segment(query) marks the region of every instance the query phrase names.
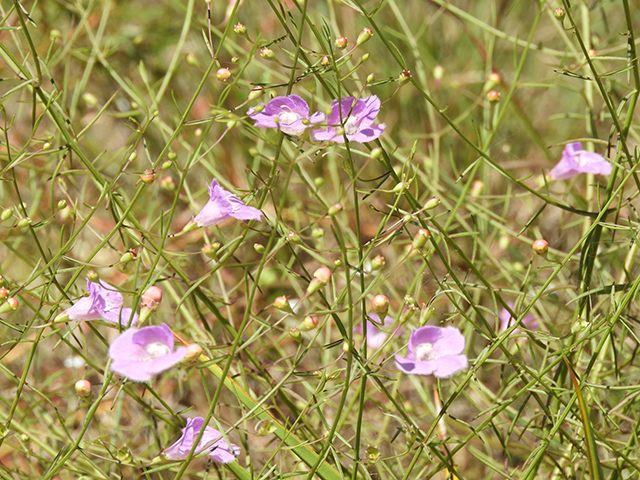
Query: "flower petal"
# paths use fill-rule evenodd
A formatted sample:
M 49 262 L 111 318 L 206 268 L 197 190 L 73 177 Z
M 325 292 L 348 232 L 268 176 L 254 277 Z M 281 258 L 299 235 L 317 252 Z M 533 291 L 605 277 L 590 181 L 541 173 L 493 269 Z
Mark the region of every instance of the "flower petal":
M 460 371 L 468 369 L 468 360 L 466 355 L 447 355 L 437 359 L 437 360 L 432 363 L 436 363 L 436 367 L 433 373 L 437 378 L 448 378 Z
M 395 363 L 399 370 L 407 374 L 429 375 L 433 374 L 437 366 L 435 361 L 413 361 L 399 355 L 395 355 Z

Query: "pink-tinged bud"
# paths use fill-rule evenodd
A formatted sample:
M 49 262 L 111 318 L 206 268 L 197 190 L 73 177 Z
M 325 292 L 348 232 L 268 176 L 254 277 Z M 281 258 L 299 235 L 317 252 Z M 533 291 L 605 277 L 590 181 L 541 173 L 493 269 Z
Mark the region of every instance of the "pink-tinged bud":
M 420 229 L 417 233 L 412 244 L 412 250 L 414 250 L 422 248 L 426 243 L 430 236 L 430 232 L 426 229 Z
M 286 296 L 279 296 L 274 300 L 273 305 L 276 308 L 281 311 L 285 313 L 294 313 L 293 310 L 290 305 Z
M 490 90 L 487 95 L 487 100 L 488 98 L 489 102 L 495 103 L 495 102 L 499 101 L 500 97 L 500 93 L 498 91 L 494 90 Z
M 217 258 L 217 251 L 218 251 L 220 247 L 220 243 L 218 242 L 214 242 L 214 244 L 208 244 L 204 245 L 201 251 L 208 258 L 213 259 Z
M 488 80 L 488 81 L 494 85 L 500 84 L 501 82 L 501 75 L 497 72 L 493 72 L 489 75 Z
M 142 307 L 145 307 L 153 310 L 157 309 L 162 300 L 163 294 L 162 290 L 155 286 L 150 286 L 144 293 L 141 298 L 141 303 Z
M 295 340 L 300 340 L 301 338 L 301 334 L 300 330 L 296 327 L 292 327 L 289 332 L 289 335 Z
M 322 65 L 326 67 L 330 66 L 331 62 L 330 63 L 330 58 L 327 56 L 323 56 L 321 60 Z
M 542 239 L 538 239 L 533 242 L 532 248 L 537 255 L 543 256 L 548 252 L 549 246 L 548 242 L 546 240 Z
M 260 56 L 266 60 L 275 60 L 276 58 L 275 54 L 270 48 L 266 47 L 265 47 L 260 50 Z
M 565 11 L 561 8 L 557 8 L 554 12 L 554 17 L 560 21 L 563 21 L 566 15 Z
M 372 300 L 371 305 L 373 312 L 379 315 L 380 320 L 383 321 L 386 316 L 388 312 L 390 303 L 388 298 L 384 295 L 376 295 Z
M 426 210 L 430 210 L 435 208 L 441 204 L 441 199 L 438 197 L 432 197 L 425 203 L 424 208 Z
M 336 203 L 329 208 L 328 212 L 329 216 L 334 216 L 344 210 L 344 205 L 341 203 Z
M 194 343 L 192 343 L 187 346 L 185 360 L 190 361 L 198 360 L 203 353 L 203 347 L 198 344 Z
M 16 310 L 19 304 L 18 300 L 14 297 L 10 297 L 1 305 L 0 306 L 0 314 L 3 314 L 12 312 Z
M 298 244 L 298 245 L 302 244 L 302 242 L 301 237 L 297 233 L 293 231 L 289 231 L 286 237 L 288 241 L 294 244 Z
M 360 33 L 357 38 L 356 45 L 360 45 L 366 42 L 373 36 L 373 32 L 371 28 L 365 27 Z
M 241 23 L 236 23 L 238 24 L 235 24 L 233 29 L 236 34 L 242 35 L 246 34 L 247 30 L 247 29 L 245 25 Z
M 120 264 L 126 264 L 134 260 L 137 256 L 137 252 L 133 249 L 130 249 L 122 255 L 120 259 Z
M 150 184 L 154 181 L 155 177 L 155 174 L 153 170 L 146 170 L 140 177 L 141 181 L 146 184 Z
M 162 189 L 170 193 L 174 192 L 177 188 L 175 180 L 171 176 L 167 175 L 162 178 L 160 184 Z
M 6 288 L 2 287 L 0 287 L 0 300 L 4 300 L 5 299 L 9 296 L 9 292 Z
M 386 261 L 384 256 L 377 255 L 371 262 L 371 269 L 374 271 L 380 270 L 382 268 L 386 265 Z
M 337 49 L 343 49 L 347 47 L 348 43 L 347 37 L 341 36 L 337 38 L 335 44 Z
M 589 49 L 588 51 L 588 55 L 591 57 L 595 57 L 597 54 L 596 50 L 594 49 Z
M 224 82 L 225 82 L 231 77 L 231 73 L 229 69 L 224 67 L 221 68 L 216 71 L 216 77 L 219 81 Z
M 260 86 L 255 86 L 251 91 L 248 96 L 248 101 L 252 101 L 257 99 L 264 95 L 264 87 Z
M 79 397 L 85 399 L 90 397 L 91 395 L 92 384 L 86 379 L 80 379 L 75 384 L 75 391 Z
M 411 78 L 411 74 L 410 71 L 404 70 L 400 73 L 400 74 L 398 78 L 399 82 L 402 84 L 406 83 Z
M 332 274 L 331 270 L 327 267 L 320 267 L 314 272 L 313 277 L 318 280 L 324 283 L 328 283 L 331 278 Z
M 475 180 L 472 184 L 470 190 L 470 196 L 473 198 L 477 197 L 483 192 L 485 184 L 482 180 Z
M 315 329 L 318 325 L 319 321 L 317 317 L 315 316 L 306 316 L 303 323 L 301 327 L 302 328 L 307 331 Z
M 90 281 L 94 283 L 98 283 L 100 279 L 98 273 L 95 271 L 91 270 L 87 272 L 87 277 Z

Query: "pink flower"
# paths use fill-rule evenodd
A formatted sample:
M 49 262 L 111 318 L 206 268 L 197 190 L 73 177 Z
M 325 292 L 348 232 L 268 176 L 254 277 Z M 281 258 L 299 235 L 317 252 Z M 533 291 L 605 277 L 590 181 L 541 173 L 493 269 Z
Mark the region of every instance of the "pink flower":
M 233 462 L 240 453 L 240 448 L 233 444 L 229 445 L 223 437 L 222 433 L 210 427 L 206 426 L 203 434 L 195 450 L 195 454 L 207 452 L 209 457 L 221 464 L 225 464 Z M 185 460 L 193 448 L 195 440 L 204 426 L 204 419 L 201 417 L 196 417 L 192 419 L 187 419 L 186 427 L 182 431 L 182 437 L 164 451 L 166 458 L 173 460 Z
M 255 126 L 265 128 L 270 128 L 279 129 L 284 133 L 289 135 L 298 136 L 302 135 L 311 123 L 323 122 L 325 115 L 320 112 L 316 112 L 310 118 L 308 104 L 300 97 L 296 95 L 288 95 L 273 98 L 260 112 L 256 113 L 254 107 L 250 108 L 247 113 L 249 117 L 256 121 Z
M 87 279 L 87 290 L 90 296 L 81 298 L 71 307 L 64 312 L 70 320 L 79 321 L 86 321 L 102 319 L 116 324 L 120 324 L 126 327 L 131 322 L 132 327 L 138 324 L 138 316 L 130 309 L 123 307 L 123 296 L 114 288 L 102 282 L 94 283 Z
M 261 220 L 263 215 L 261 211 L 255 208 L 246 205 L 235 195 L 221 187 L 214 177 L 208 189 L 210 197 L 208 202 L 193 220 L 198 226 L 203 227 L 214 226 L 232 218 L 243 220 Z
M 465 339 L 457 327 L 449 327 L 426 326 L 412 331 L 408 344 L 408 353 L 406 358 L 396 354 L 395 359 L 396 365 L 401 371 L 408 374 L 433 375 L 439 378 L 449 378 L 458 372 L 468 368 L 468 359 L 463 353 L 465 346 Z
M 511 326 L 515 323 L 516 319 L 513 318 L 507 309 L 502 309 L 499 314 L 500 324 L 500 333 L 504 332 Z M 528 314 L 522 319 L 521 324 L 528 329 L 534 329 L 538 328 L 538 322 L 533 314 Z M 519 327 L 513 330 L 511 335 L 515 335 L 520 333 Z M 511 302 L 508 302 L 508 306 L 513 310 L 515 305 Z
M 550 171 L 548 176 L 553 180 L 558 180 L 567 179 L 581 173 L 589 173 L 601 175 L 607 175 L 611 174 L 612 168 L 611 164 L 601 155 L 586 150 L 582 150 L 581 142 L 574 142 L 566 145 L 561 159 L 555 167 Z
M 327 120 L 328 125 L 325 129 L 312 130 L 312 136 L 317 141 L 325 141 L 344 142 L 344 137 L 346 134 L 347 140 L 362 143 L 369 142 L 378 138 L 382 133 L 387 125 L 383 124 L 374 124 L 375 119 L 379 112 L 381 103 L 378 97 L 374 95 L 363 99 L 357 99 L 354 97 L 344 97 L 339 100 L 333 100 L 330 114 Z M 337 130 L 344 125 L 344 135 Z

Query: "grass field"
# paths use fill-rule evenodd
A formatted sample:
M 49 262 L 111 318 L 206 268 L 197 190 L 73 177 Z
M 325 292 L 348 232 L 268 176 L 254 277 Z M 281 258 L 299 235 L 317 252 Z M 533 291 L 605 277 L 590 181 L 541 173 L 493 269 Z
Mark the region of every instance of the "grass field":
M 629 0 L 496 1 L 484 0 L 160 0 L 3 0 L 0 4 L 0 442 L 0 479 L 392 479 L 640 479 L 638 256 L 639 126 L 638 7 Z

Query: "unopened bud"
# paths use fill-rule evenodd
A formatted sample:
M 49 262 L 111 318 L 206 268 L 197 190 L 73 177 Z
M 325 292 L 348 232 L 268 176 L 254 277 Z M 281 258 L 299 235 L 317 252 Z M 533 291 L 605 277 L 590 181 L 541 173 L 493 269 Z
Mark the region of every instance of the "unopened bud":
M 160 184 L 162 189 L 170 193 L 175 191 L 177 186 L 175 181 L 172 176 L 167 175 L 162 178 Z
M 404 70 L 400 73 L 400 74 L 398 78 L 399 82 L 402 84 L 406 83 L 411 78 L 411 74 L 410 71 Z
M 329 216 L 334 216 L 344 210 L 344 207 L 342 203 L 336 203 L 329 208 L 328 212 Z
M 371 268 L 374 272 L 375 271 L 379 270 L 385 266 L 386 262 L 385 257 L 380 255 L 379 255 L 375 257 L 374 257 L 371 262 Z
M 86 104 L 90 106 L 96 106 L 98 102 L 97 97 L 93 94 L 89 92 L 85 92 L 82 96 L 83 99 Z
M 276 57 L 274 52 L 269 48 L 265 47 L 260 50 L 260 56 L 266 60 L 275 60 Z
M 368 60 L 370 56 L 369 53 L 364 53 L 366 54 L 363 54 L 361 58 L 361 62 L 364 62 Z
M 198 68 L 200 67 L 200 63 L 197 58 L 193 53 L 188 53 L 186 56 L 186 61 L 188 65 Z
M 246 34 L 247 30 L 247 29 L 245 25 L 241 23 L 236 23 L 238 24 L 235 24 L 233 29 L 236 34 L 242 35 Z
M 254 246 L 253 245 L 255 251 L 259 254 L 263 254 L 265 250 L 265 246 L 259 243 L 255 243 Z
M 331 279 L 332 273 L 330 269 L 326 267 L 320 267 L 314 272 L 313 277 L 326 284 Z
M 28 226 L 31 225 L 32 221 L 33 220 L 29 217 L 24 217 L 18 221 L 17 225 L 19 228 L 23 228 Z
M 288 241 L 294 244 L 300 245 L 302 242 L 301 237 L 297 233 L 293 231 L 289 231 L 286 237 Z
M 323 237 L 325 233 L 323 229 L 318 227 L 316 228 L 314 228 L 312 232 L 312 237 L 315 238 L 321 238 Z
M 294 313 L 293 310 L 290 305 L 286 296 L 279 296 L 274 300 L 273 305 L 276 308 L 281 311 L 285 313 Z
M 336 268 L 340 268 L 342 265 L 342 260 L 340 259 L 336 259 L 334 262 L 334 267 Z
M 60 30 L 56 29 L 52 29 L 50 32 L 50 38 L 53 40 L 59 39 L 62 37 L 62 33 Z
M 324 178 L 320 177 L 316 177 L 314 180 L 314 186 L 315 184 L 316 188 L 320 188 L 324 185 L 325 181 Z
M 261 97 L 264 93 L 264 87 L 260 86 L 255 86 L 251 91 L 248 96 L 248 101 L 252 101 L 257 99 Z
M 370 153 L 370 157 L 372 160 L 376 160 L 380 158 L 382 154 L 382 149 L 377 147 L 376 147 L 372 149 Z
M 293 339 L 297 340 L 301 339 L 301 334 L 300 330 L 296 327 L 292 327 L 289 332 L 289 334 Z
M 343 49 L 347 47 L 348 43 L 347 37 L 341 36 L 337 38 L 335 44 L 337 49 Z
M 488 98 L 489 102 L 495 103 L 495 102 L 499 101 L 500 97 L 500 93 L 498 91 L 494 90 L 490 90 L 487 95 L 487 100 Z
M 490 83 L 493 85 L 497 85 L 501 83 L 501 75 L 497 72 L 493 72 L 489 75 L 488 79 L 489 83 Z
M 172 161 L 170 160 L 164 161 L 161 167 L 162 170 L 167 170 L 171 168 L 172 166 Z
M 224 82 L 225 82 L 231 77 L 231 73 L 228 68 L 222 67 L 216 72 L 216 77 L 219 81 Z
M 373 36 L 373 32 L 371 28 L 365 27 L 360 33 L 357 38 L 356 43 L 358 46 L 366 42 Z
M 14 297 L 10 297 L 1 305 L 0 306 L 0 314 L 3 314 L 12 312 L 16 310 L 19 304 L 18 300 Z
M 404 303 L 406 307 L 413 308 L 411 309 L 416 308 L 417 304 L 416 300 L 415 299 L 412 295 L 405 295 L 404 299 Z
M 132 261 L 136 258 L 137 254 L 138 253 L 134 250 L 130 249 L 121 256 L 120 261 L 119 263 L 124 264 L 128 263 Z
M 589 49 L 587 53 L 588 53 L 589 57 L 595 57 L 597 55 L 597 51 L 596 50 L 592 48 L 593 49 Z
M 426 210 L 430 210 L 435 208 L 441 204 L 441 199 L 438 197 L 432 197 L 425 203 L 424 208 Z
M 384 318 L 385 318 L 388 312 L 390 303 L 388 298 L 384 295 L 377 295 L 373 298 L 371 303 L 372 311 L 379 315 L 380 320 L 384 322 Z
M 12 216 L 12 210 L 11 208 L 7 208 L 3 210 L 1 215 L 0 216 L 1 221 L 5 221 L 6 220 Z
M 136 151 L 132 151 L 134 152 L 131 152 L 128 158 L 128 162 L 132 162 L 136 160 L 137 156 L 137 152 Z
M 470 190 L 470 196 L 473 198 L 477 197 L 483 192 L 485 184 L 482 180 L 475 180 L 472 184 Z
M 435 81 L 439 83 L 442 79 L 444 75 L 444 68 L 443 66 L 438 64 L 434 67 L 433 72 L 433 76 Z
M 80 379 L 75 384 L 75 390 L 77 394 L 80 398 L 89 398 L 91 395 L 92 384 L 86 379 Z
M 419 324 L 423 327 L 426 323 L 432 316 L 435 311 L 434 307 L 429 306 L 428 307 L 422 308 L 420 314 Z
M 67 201 L 65 200 L 61 200 L 57 203 L 57 207 L 60 211 L 61 210 L 67 207 Z
M 221 246 L 219 242 L 214 242 L 214 244 L 207 244 L 203 246 L 202 251 L 202 252 L 207 258 L 214 259 L 217 257 L 217 252 Z
M 150 184 L 154 181 L 155 177 L 155 174 L 153 170 L 146 170 L 140 177 L 141 181 L 146 184 Z
M 327 56 L 323 56 L 321 60 L 322 65 L 326 67 L 330 65 L 330 58 Z
M 375 77 L 373 73 L 372 73 L 367 76 L 366 81 L 368 84 L 373 82 Z
M 0 287 L 0 300 L 2 300 L 6 299 L 9 295 L 9 291 L 4 287 Z
M 96 271 L 92 270 L 91 270 L 87 272 L 87 279 L 88 279 L 93 283 L 99 283 L 100 281 L 99 275 Z
M 538 239 L 533 242 L 532 248 L 537 255 L 543 256 L 548 252 L 549 246 L 548 242 L 546 240 L 542 239 Z
M 185 360 L 189 361 L 193 361 L 199 359 L 203 352 L 203 347 L 196 343 L 192 343 L 187 346 Z
M 554 14 L 555 18 L 562 22 L 564 19 L 566 15 L 565 11 L 561 8 L 557 8 L 554 12 Z
M 412 250 L 414 250 L 422 248 L 426 243 L 430 236 L 430 232 L 426 229 L 420 229 L 417 233 L 413 241 L 412 246 Z
M 234 55 L 231 59 L 231 63 L 235 64 L 239 62 L 239 57 L 235 56 Z
M 141 298 L 141 303 L 142 307 L 154 310 L 159 306 L 162 300 L 163 294 L 162 290 L 155 286 L 151 286 L 144 292 Z
M 315 316 L 306 316 L 303 323 L 301 327 L 302 328 L 307 331 L 315 329 L 318 325 L 319 321 L 317 317 Z

